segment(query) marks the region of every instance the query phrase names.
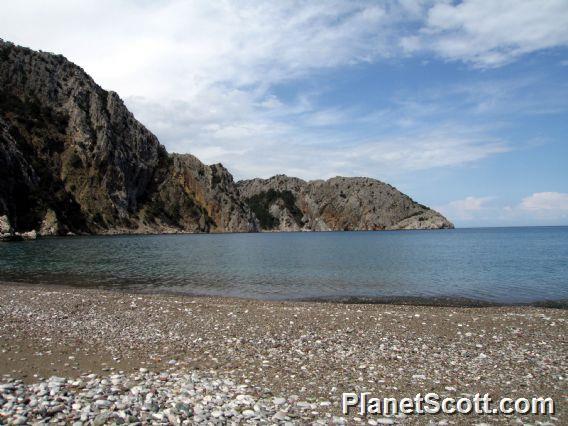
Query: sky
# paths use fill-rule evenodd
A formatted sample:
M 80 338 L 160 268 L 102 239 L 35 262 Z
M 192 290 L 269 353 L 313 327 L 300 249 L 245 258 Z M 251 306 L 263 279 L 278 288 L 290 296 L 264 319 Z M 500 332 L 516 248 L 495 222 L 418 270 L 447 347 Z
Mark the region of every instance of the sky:
M 568 225 L 568 0 L 481 0 L 289 1 L 71 0 L 21 0 L 3 4 L 0 16 L 0 38 L 38 50 L 59 53 L 84 68 L 104 89 L 116 91 L 139 120 L 155 133 L 170 152 L 192 153 L 208 164 L 222 163 L 239 179 L 285 174 L 310 180 L 341 176 L 367 176 L 388 182 L 417 201 L 438 209 L 459 227 L 486 226 Z

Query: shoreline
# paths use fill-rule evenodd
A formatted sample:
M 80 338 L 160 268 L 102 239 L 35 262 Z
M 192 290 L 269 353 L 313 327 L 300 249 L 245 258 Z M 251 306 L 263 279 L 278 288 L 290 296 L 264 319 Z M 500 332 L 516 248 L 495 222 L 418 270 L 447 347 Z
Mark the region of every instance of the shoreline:
M 322 420 L 324 424 L 351 422 L 357 414 L 342 416 L 340 404 L 342 392 L 362 392 L 391 397 L 406 397 L 432 390 L 442 396 L 457 396 L 488 392 L 493 397 L 551 397 L 556 401 L 557 413 L 553 416 L 410 416 L 403 418 L 385 418 L 380 421 L 408 424 L 422 424 L 432 420 L 461 424 L 485 422 L 509 423 L 514 420 L 561 422 L 565 415 L 566 393 L 565 376 L 568 366 L 567 318 L 563 310 L 534 307 L 458 307 L 265 301 L 230 298 L 134 293 L 94 289 L 5 284 L 0 284 L 0 383 L 10 383 L 30 393 L 52 376 L 66 377 L 65 387 L 79 381 L 85 386 L 97 386 L 105 396 L 104 380 L 144 383 L 146 387 L 170 386 L 181 389 L 189 383 L 214 383 L 228 381 L 234 383 L 215 390 L 230 404 L 221 411 L 229 416 L 237 394 L 244 392 L 254 400 L 267 414 L 269 422 L 290 421 L 301 424 Z M 218 407 L 214 401 L 200 399 L 203 421 L 215 421 Z M 108 412 L 91 402 L 87 422 Z M 63 421 L 81 418 L 69 403 L 68 411 L 62 411 Z M 273 405 L 283 397 L 287 408 Z M 160 410 L 170 402 L 157 400 Z M 135 416 L 140 419 L 149 413 L 143 410 Z M 125 389 L 120 397 L 133 397 Z M 76 388 L 70 395 L 83 395 Z
M 528 302 L 492 302 L 488 300 L 443 296 L 379 296 L 375 297 L 367 296 L 343 296 L 288 298 L 258 298 L 233 296 L 215 295 L 169 290 L 125 288 L 106 286 L 98 286 L 94 285 L 33 283 L 28 281 L 4 281 L 0 279 L 0 286 L 16 286 L 31 287 L 47 291 L 54 289 L 72 289 L 117 292 L 121 294 L 154 295 L 194 298 L 217 298 L 239 301 L 250 301 L 267 302 L 328 304 L 405 306 L 426 307 L 472 308 L 526 307 L 568 310 L 568 300 L 544 300 Z
M 260 234 L 304 234 L 321 233 L 325 234 L 332 233 L 377 233 L 407 231 L 441 231 L 464 230 L 480 230 L 503 229 L 536 228 L 566 228 L 568 225 L 515 225 L 511 226 L 491 226 L 469 227 L 437 228 L 410 228 L 388 229 L 364 229 L 342 230 L 269 230 L 247 231 L 191 231 L 179 230 L 168 232 L 150 232 L 134 230 L 130 231 L 122 230 L 99 233 L 70 233 L 63 235 L 43 235 L 38 233 L 36 238 L 22 238 L 10 239 L 10 235 L 4 239 L 0 238 L 0 242 L 10 243 L 11 242 L 32 241 L 36 239 L 50 239 L 86 237 L 110 237 L 133 236 L 170 236 L 193 235 L 232 235 L 249 234 L 253 235 Z
M 440 227 L 442 228 L 396 228 L 374 229 L 363 229 L 341 230 L 337 229 L 323 230 L 274 230 L 264 229 L 245 231 L 190 231 L 179 229 L 169 231 L 165 230 L 158 232 L 137 229 L 131 230 L 122 229 L 118 230 L 109 230 L 101 233 L 71 232 L 59 235 L 47 234 L 42 234 L 34 229 L 23 232 L 17 232 L 9 234 L 0 234 L 0 242 L 12 242 L 31 241 L 39 239 L 86 237 L 132 236 L 141 236 L 145 235 L 152 236 L 185 235 L 211 235 L 254 234 L 287 234 L 334 233 L 361 232 L 385 232 L 408 231 L 439 231 L 459 229 L 476 229 L 470 228 Z

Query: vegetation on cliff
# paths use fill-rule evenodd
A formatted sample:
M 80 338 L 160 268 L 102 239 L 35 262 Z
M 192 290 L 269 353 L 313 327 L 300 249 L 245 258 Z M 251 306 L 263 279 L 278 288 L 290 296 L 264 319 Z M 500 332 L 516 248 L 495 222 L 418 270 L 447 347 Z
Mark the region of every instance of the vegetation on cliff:
M 296 205 L 296 198 L 292 192 L 288 190 L 276 191 L 278 190 L 270 189 L 268 191 L 264 191 L 247 198 L 244 200 L 255 214 L 262 229 L 272 230 L 279 227 L 280 223 L 279 218 L 272 215 L 269 207 L 275 203 L 280 203 L 282 208 L 287 209 L 292 215 L 298 224 L 300 224 L 303 215 Z

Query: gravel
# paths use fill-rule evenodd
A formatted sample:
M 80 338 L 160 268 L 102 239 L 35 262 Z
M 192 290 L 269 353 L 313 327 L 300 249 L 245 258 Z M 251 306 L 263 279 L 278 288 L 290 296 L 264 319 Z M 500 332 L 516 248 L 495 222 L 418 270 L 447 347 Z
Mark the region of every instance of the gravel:
M 129 374 L 119 373 L 103 377 L 93 374 L 83 375 L 75 379 L 54 377 L 32 384 L 27 384 L 15 379 L 0 385 L 0 396 L 1 400 L 0 421 L 14 424 L 59 422 L 70 424 L 87 424 L 100 425 L 110 423 L 150 423 L 173 424 L 204 423 L 223 424 L 260 423 L 313 422 L 315 415 L 309 411 L 317 409 L 317 404 L 272 397 L 254 392 L 246 385 L 238 385 L 231 380 L 194 373 L 189 374 L 173 373 L 156 373 L 141 371 Z
M 0 290 L 0 424 L 46 422 L 97 424 L 128 422 L 155 423 L 305 423 L 418 424 L 565 424 L 568 375 L 566 310 L 528 307 L 475 308 L 389 305 L 280 302 L 126 293 L 89 289 L 2 284 Z M 412 397 L 417 393 L 435 392 L 444 397 L 489 393 L 493 397 L 553 397 L 558 411 L 552 416 L 437 416 L 357 417 L 356 412 L 343 417 L 340 404 L 342 392 L 366 392 L 382 397 Z

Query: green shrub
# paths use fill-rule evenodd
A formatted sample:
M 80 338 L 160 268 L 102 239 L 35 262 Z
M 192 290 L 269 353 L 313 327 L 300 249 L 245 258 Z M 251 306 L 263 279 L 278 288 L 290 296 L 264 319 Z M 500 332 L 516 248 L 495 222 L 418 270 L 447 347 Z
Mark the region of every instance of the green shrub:
M 296 205 L 296 198 L 290 190 L 278 191 L 270 188 L 269 190 L 255 195 L 245 200 L 250 209 L 252 210 L 260 222 L 261 228 L 266 229 L 273 229 L 279 225 L 279 220 L 270 214 L 269 209 L 271 205 L 279 200 L 281 200 L 284 206 L 292 215 L 298 224 L 301 222 L 302 214 Z

